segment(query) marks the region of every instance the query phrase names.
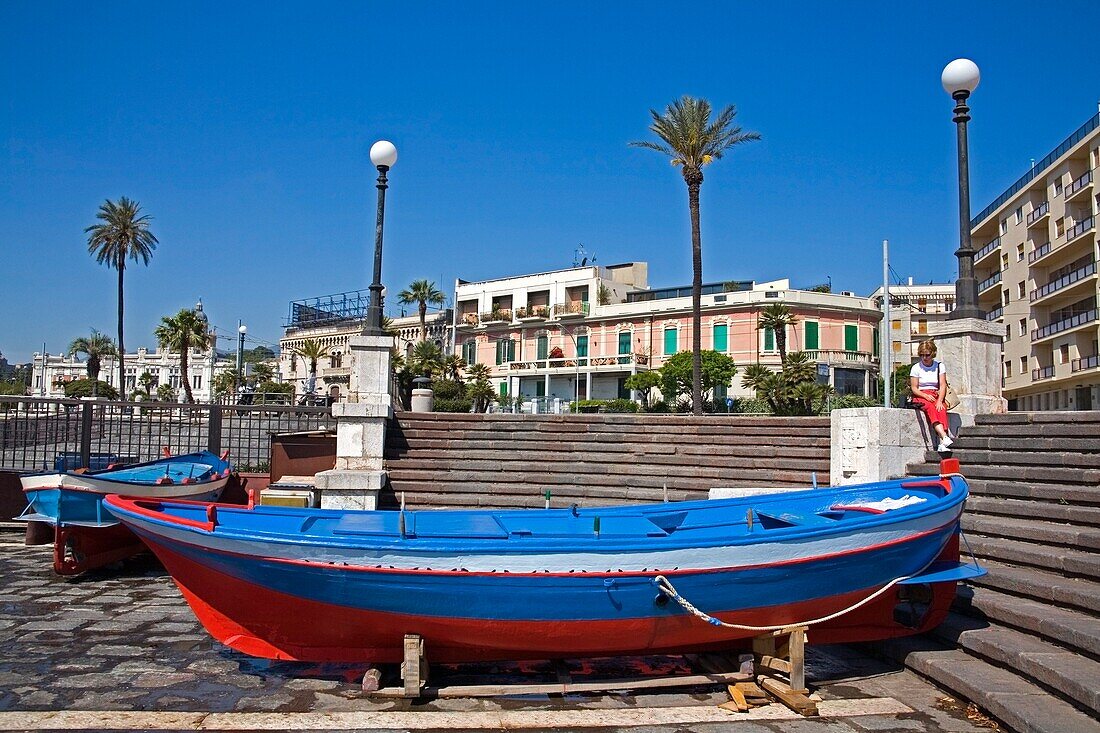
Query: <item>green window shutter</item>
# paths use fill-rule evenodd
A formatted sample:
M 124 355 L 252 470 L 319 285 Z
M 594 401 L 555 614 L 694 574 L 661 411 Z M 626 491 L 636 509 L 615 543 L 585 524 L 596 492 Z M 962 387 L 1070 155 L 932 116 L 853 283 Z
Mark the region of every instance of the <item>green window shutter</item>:
M 499 393 L 502 397 L 508 394 L 507 382 L 505 381 L 500 383 L 499 388 Z
M 880 334 L 878 328 L 875 328 L 872 333 L 873 335 L 873 354 L 878 357 L 880 348 Z
M 775 331 L 771 328 L 764 328 L 764 351 L 769 352 L 777 350 L 776 349 Z
M 468 341 L 463 346 L 463 358 L 469 366 L 476 364 L 477 352 L 475 341 Z
M 728 350 L 728 328 L 727 324 L 715 324 L 713 327 L 713 350 L 724 353 Z
M 506 342 L 507 348 L 507 361 L 511 362 L 515 361 L 516 345 L 516 340 L 509 340 Z
M 578 357 L 588 357 L 588 344 L 589 338 L 586 334 L 585 336 L 578 336 L 576 345 Z
M 505 360 L 507 352 L 507 346 L 509 342 L 502 340 L 498 340 L 496 343 L 496 364 L 499 365 L 503 364 Z
M 677 342 L 678 332 L 676 328 L 666 328 L 664 332 L 664 355 L 668 356 L 673 355 L 677 352 L 678 343 Z
M 626 331 L 618 333 L 618 354 L 631 354 L 631 333 Z
M 805 333 L 804 338 L 805 342 L 804 347 L 807 350 L 817 350 L 820 348 L 819 343 L 819 323 L 811 321 L 804 322 Z
M 548 359 L 548 338 L 545 334 L 537 338 L 537 351 L 536 358 L 540 360 Z
M 845 351 L 859 351 L 858 326 L 854 324 L 846 324 L 844 328 L 844 333 Z
M 545 382 L 540 379 L 535 386 L 535 397 L 545 397 Z

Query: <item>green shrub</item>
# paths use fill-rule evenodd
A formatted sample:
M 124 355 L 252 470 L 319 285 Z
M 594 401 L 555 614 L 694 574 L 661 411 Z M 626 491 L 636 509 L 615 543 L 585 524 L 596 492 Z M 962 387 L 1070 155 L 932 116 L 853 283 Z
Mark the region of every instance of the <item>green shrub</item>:
M 472 400 L 466 397 L 446 398 L 435 397 L 433 407 L 434 412 L 467 413 L 471 412 L 473 404 Z
M 668 413 L 671 411 L 667 402 L 663 400 L 658 400 L 647 407 L 644 411 L 648 413 L 654 413 L 663 414 Z
M 441 399 L 466 399 L 466 384 L 460 381 L 448 379 L 436 379 L 430 384 L 437 402 Z
M 836 409 L 871 407 L 877 407 L 882 405 L 882 400 L 861 395 L 844 395 L 831 398 L 823 411 L 823 414 Z
M 639 407 L 637 403 L 632 400 L 620 398 L 606 401 L 604 408 L 604 412 L 611 413 L 634 413 L 638 412 Z
M 71 398 L 92 397 L 93 383 L 90 379 L 85 378 L 69 382 L 65 387 L 65 396 Z M 118 399 L 118 392 L 114 387 L 102 381 L 96 382 L 96 394 L 99 398 L 113 400 Z
M 753 397 L 736 397 L 731 408 L 731 412 L 741 414 L 756 413 L 771 414 L 771 410 L 768 402 L 764 399 Z

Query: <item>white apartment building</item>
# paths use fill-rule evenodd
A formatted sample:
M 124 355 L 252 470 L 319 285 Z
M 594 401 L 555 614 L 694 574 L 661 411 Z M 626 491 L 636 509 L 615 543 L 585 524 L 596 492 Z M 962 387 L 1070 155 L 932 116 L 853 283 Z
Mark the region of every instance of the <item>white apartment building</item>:
M 915 285 L 910 277 L 907 285 L 891 285 L 889 289 L 890 295 L 890 350 L 895 364 L 916 362 L 919 343 L 927 338 L 929 323 L 946 320 L 954 308 L 956 291 L 954 283 Z M 882 309 L 883 288 L 879 287 L 869 297 L 878 309 Z
M 179 398 L 183 398 L 182 377 L 180 367 L 180 354 L 173 352 L 153 352 L 143 347 L 125 356 L 126 386 L 119 396 L 128 399 L 140 385 L 138 378 L 147 372 L 152 378 L 152 392 L 161 384 L 167 384 L 178 391 Z M 87 362 L 65 354 L 54 354 L 34 352 L 32 364 L 31 396 L 64 397 L 65 384 L 87 377 Z M 235 370 L 235 360 L 226 358 L 219 359 L 213 351 L 191 350 L 188 361 L 188 369 L 193 395 L 197 402 L 212 402 L 212 386 L 215 376 L 221 372 Z M 100 380 L 117 389 L 118 375 L 118 359 L 111 356 L 101 359 Z
M 979 304 L 990 319 L 1007 326 L 1001 365 L 1004 393 L 1012 410 L 1100 410 L 1100 383 L 1098 291 L 1096 222 L 1100 197 L 1095 180 L 1100 171 L 1100 112 L 1035 165 L 971 221 L 976 275 L 979 281 Z

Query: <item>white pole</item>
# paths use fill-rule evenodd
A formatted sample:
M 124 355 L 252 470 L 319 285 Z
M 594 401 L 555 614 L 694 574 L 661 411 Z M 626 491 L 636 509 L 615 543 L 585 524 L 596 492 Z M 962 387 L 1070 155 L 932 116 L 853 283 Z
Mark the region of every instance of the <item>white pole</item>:
M 882 337 L 880 341 L 880 362 L 884 385 L 883 394 L 883 407 L 891 407 L 892 373 L 892 366 L 891 362 L 892 350 L 889 291 L 889 249 L 888 240 L 884 239 L 882 244 L 883 248 L 883 308 Z

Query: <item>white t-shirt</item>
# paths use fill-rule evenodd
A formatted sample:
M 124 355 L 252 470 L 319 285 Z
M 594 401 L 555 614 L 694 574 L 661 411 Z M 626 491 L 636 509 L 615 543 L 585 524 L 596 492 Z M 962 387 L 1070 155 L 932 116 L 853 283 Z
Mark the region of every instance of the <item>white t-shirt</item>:
M 911 367 L 910 377 L 915 377 L 918 381 L 918 389 L 922 391 L 939 389 L 939 374 L 946 374 L 946 369 L 944 364 L 937 360 L 933 360 L 932 364 L 928 367 L 924 366 L 923 361 L 919 361 Z

